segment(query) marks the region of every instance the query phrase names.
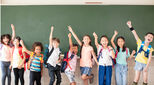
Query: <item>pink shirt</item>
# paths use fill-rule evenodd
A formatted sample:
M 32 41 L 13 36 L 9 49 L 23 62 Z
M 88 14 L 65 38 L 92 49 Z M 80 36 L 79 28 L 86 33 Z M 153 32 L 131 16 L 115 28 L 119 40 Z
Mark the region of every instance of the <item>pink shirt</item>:
M 1 53 L 0 57 L 0 61 L 7 61 L 5 62 L 11 61 L 11 51 L 12 53 L 11 49 L 12 51 L 11 47 L 6 45 L 0 44 L 0 55 Z
M 83 67 L 92 67 L 92 58 L 91 60 L 92 55 L 93 54 L 91 54 L 93 49 L 92 46 L 83 46 L 82 49 L 80 62 L 80 66 Z

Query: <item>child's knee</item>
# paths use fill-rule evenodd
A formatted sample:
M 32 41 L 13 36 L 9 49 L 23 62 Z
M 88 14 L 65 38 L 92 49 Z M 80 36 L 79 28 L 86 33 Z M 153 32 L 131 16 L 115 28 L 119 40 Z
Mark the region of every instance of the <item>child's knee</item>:
M 81 78 L 82 80 L 86 80 L 86 75 L 82 75 Z

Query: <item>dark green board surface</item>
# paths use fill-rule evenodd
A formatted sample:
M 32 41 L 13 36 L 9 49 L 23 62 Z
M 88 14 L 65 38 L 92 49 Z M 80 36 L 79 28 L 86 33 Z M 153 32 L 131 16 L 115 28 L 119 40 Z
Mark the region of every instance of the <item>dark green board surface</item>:
M 92 35 L 93 32 L 96 32 L 98 34 L 99 38 L 104 34 L 108 36 L 111 40 L 111 38 L 115 30 L 119 31 L 119 35 L 117 36 L 124 36 L 126 40 L 126 44 L 132 51 L 132 49 L 136 49 L 136 42 L 132 34 L 128 28 L 126 24 L 127 20 L 131 20 L 134 27 L 142 40 L 144 40 L 144 35 L 148 32 L 154 32 L 154 6 L 99 6 L 77 5 L 75 6 L 2 6 L 1 9 L 1 34 L 10 33 L 11 35 L 11 30 L 10 25 L 11 23 L 15 25 L 16 31 L 16 35 L 21 36 L 21 37 L 25 42 L 26 46 L 30 49 L 34 41 L 40 41 L 45 45 L 46 43 L 47 45 L 49 40 L 50 26 L 53 25 L 55 26 L 53 36 L 56 37 L 60 38 L 61 44 L 60 42 L 60 47 L 62 50 L 64 52 L 68 50 L 68 39 L 67 35 L 69 32 L 67 29 L 67 25 L 71 25 L 73 29 L 81 40 L 83 35 L 88 34 L 91 36 L 92 40 L 92 44 L 94 45 L 94 39 Z M 73 42 L 77 43 L 76 42 L 73 37 Z M 154 47 L 154 43 L 150 43 L 153 45 Z

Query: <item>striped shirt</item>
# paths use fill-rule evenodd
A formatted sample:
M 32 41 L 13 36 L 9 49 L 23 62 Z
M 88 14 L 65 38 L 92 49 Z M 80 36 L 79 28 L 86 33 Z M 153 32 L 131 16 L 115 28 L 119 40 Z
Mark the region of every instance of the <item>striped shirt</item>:
M 31 62 L 30 69 L 32 71 L 38 72 L 41 72 L 41 63 L 43 63 L 43 59 L 42 55 L 38 56 L 37 57 L 34 53 L 30 56 L 32 60 Z

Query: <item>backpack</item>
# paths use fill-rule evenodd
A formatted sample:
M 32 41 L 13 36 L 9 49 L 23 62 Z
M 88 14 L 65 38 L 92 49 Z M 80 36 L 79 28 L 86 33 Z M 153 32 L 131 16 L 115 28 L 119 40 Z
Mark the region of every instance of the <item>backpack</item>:
M 114 65 L 116 64 L 116 59 L 118 54 L 118 50 L 116 48 L 115 59 L 113 59 Z M 126 54 L 128 57 L 128 50 L 129 49 L 125 48 Z
M 71 55 L 69 59 L 68 57 L 68 53 L 70 52 L 66 52 L 64 55 L 64 57 L 61 64 L 61 71 L 63 74 L 68 66 L 72 71 L 72 69 L 69 63 L 70 60 L 74 58 L 73 57 L 76 55 L 72 54 Z
M 45 45 L 46 48 L 44 54 L 43 61 L 44 59 L 44 64 L 43 64 L 47 69 L 47 63 L 48 59 L 53 52 L 54 51 L 54 47 L 53 46 L 50 52 L 49 53 L 48 45 Z
M 100 58 L 102 54 L 103 49 L 103 45 L 101 49 L 99 52 L 99 54 L 97 60 L 99 61 Z M 112 60 L 113 64 L 113 67 L 115 65 L 114 60 L 111 56 L 110 56 Z M 111 51 L 109 50 L 111 49 L 107 48 L 109 52 Z
M 25 71 L 26 69 L 26 64 L 29 60 L 30 56 L 28 53 L 24 52 L 25 54 L 26 59 L 25 59 L 24 66 Z M 22 49 L 24 48 L 20 47 L 18 49 L 19 54 L 22 59 L 24 58 L 23 56 Z M 13 56 L 14 50 L 15 48 L 13 47 L 12 54 Z
M 143 40 L 142 43 L 138 51 L 136 52 L 135 57 L 136 59 L 137 54 L 142 52 L 143 50 L 145 54 L 145 58 L 146 56 L 148 59 L 150 51 L 150 49 L 153 47 L 150 45 L 148 46 L 147 51 L 144 51 L 143 47 L 144 47 L 145 42 Z

